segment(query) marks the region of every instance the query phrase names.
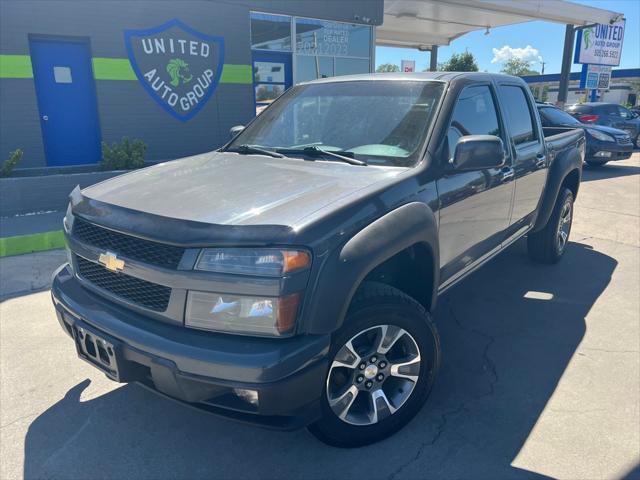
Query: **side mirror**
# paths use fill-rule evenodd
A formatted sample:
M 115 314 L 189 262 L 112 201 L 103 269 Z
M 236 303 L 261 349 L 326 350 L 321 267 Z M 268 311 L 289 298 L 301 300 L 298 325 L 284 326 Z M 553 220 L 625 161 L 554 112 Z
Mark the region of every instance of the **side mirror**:
M 449 161 L 453 169 L 458 171 L 477 170 L 500 167 L 504 165 L 505 161 L 505 151 L 502 139 L 496 136 L 490 135 L 471 135 L 461 137 L 456 144 L 453 159 Z
M 230 128 L 230 134 L 232 138 L 234 138 L 245 129 L 245 126 L 243 125 L 237 125 Z

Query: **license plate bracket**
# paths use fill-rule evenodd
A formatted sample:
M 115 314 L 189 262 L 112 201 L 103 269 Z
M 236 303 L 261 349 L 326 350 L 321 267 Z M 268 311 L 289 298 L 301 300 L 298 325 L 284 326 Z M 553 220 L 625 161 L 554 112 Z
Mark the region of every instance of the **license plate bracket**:
M 73 335 L 78 356 L 103 372 L 110 378 L 118 382 L 128 381 L 121 377 L 122 350 L 120 342 L 112 337 L 96 330 L 81 321 L 76 321 L 73 326 Z

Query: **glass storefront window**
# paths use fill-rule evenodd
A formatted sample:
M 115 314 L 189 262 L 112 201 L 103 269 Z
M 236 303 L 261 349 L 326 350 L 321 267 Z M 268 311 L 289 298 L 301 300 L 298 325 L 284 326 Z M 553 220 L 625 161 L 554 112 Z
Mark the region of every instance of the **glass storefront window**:
M 296 82 L 302 82 L 334 76 L 333 57 L 325 57 L 302 55 L 296 55 Z
M 285 64 L 277 62 L 264 62 L 256 61 L 253 63 L 254 69 L 254 83 L 265 82 L 285 83 Z
M 312 19 L 296 18 L 296 50 L 298 54 L 313 55 L 344 56 L 369 58 L 371 47 L 371 27 L 364 25 L 356 25 L 344 23 Z
M 335 76 L 346 75 L 368 73 L 370 72 L 370 59 L 363 59 L 343 58 L 335 57 Z
M 281 94 L 284 92 L 284 85 L 262 84 L 257 84 L 255 87 L 255 96 L 256 102 L 266 103 L 270 103 Z
M 277 51 L 291 51 L 291 17 L 251 12 L 251 39 L 252 49 L 270 50 Z

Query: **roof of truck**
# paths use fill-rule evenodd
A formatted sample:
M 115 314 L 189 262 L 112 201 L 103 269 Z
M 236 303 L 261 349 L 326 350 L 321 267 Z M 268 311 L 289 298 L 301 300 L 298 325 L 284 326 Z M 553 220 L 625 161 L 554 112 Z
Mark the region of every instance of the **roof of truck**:
M 433 72 L 411 73 L 392 72 L 388 73 L 375 73 L 339 76 L 313 80 L 303 84 L 328 83 L 352 81 L 396 80 L 401 81 L 411 80 L 422 81 L 450 81 L 461 78 L 476 78 L 479 80 L 487 80 L 488 78 L 513 79 L 521 80 L 520 78 L 508 75 L 482 72 Z

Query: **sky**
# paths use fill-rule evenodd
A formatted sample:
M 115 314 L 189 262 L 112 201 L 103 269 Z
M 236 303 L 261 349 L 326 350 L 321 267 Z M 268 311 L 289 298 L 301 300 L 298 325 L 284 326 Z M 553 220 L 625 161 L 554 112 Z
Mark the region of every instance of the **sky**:
M 560 73 L 565 29 L 564 25 L 546 22 L 536 21 L 491 29 L 490 34 L 486 36 L 484 30 L 472 32 L 455 40 L 448 46 L 440 46 L 438 50 L 438 62 L 446 61 L 453 53 L 471 52 L 476 58 L 480 71 L 499 72 L 503 66 L 503 62 L 512 56 L 535 61 L 531 65 L 532 70 L 541 71 L 540 59 L 545 62 L 545 73 Z M 640 0 L 571 0 L 572 2 L 623 13 L 626 19 L 626 28 L 620 66 L 615 68 L 640 68 Z M 401 60 L 415 60 L 418 73 L 429 67 L 430 52 L 420 52 L 416 49 L 395 48 L 377 46 L 376 51 L 376 66 L 386 63 L 393 63 L 399 66 Z M 572 71 L 580 71 L 582 66 L 573 64 Z

